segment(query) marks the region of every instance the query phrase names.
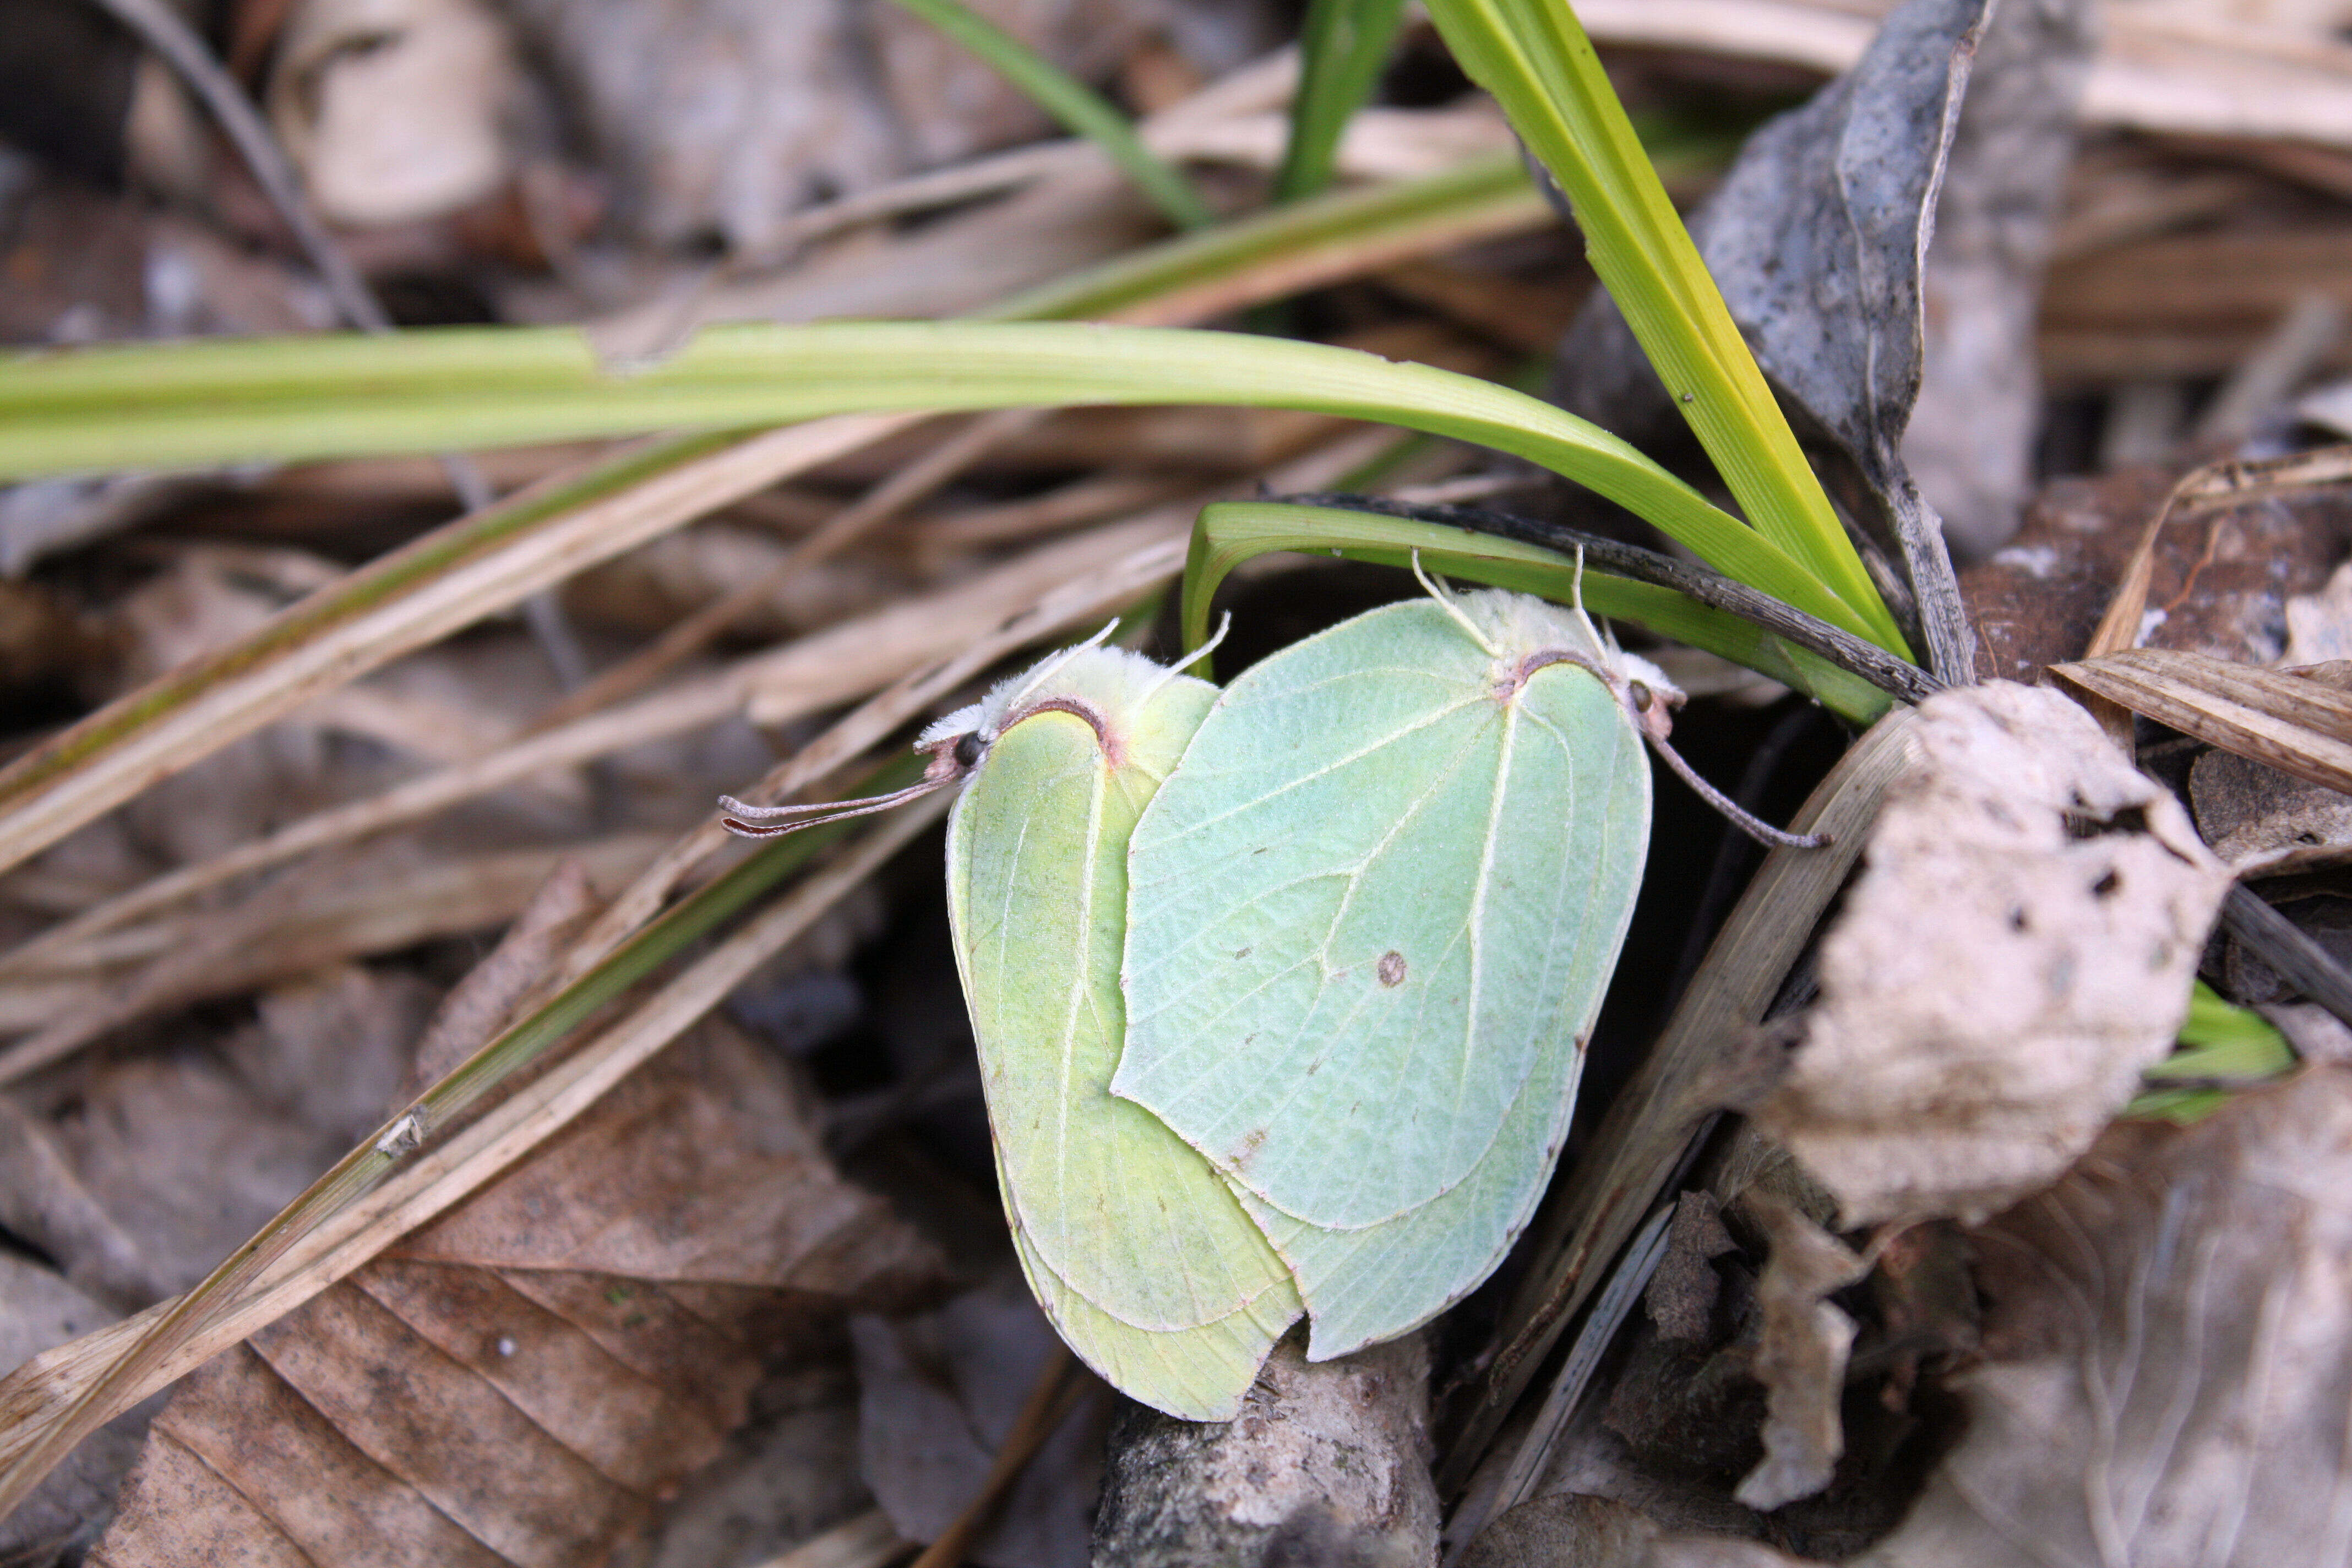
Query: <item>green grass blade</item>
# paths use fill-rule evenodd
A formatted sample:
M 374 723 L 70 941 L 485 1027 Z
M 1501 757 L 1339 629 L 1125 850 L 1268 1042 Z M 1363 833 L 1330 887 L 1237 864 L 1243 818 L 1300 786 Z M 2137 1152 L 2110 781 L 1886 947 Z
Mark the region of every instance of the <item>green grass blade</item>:
M 1756 527 L 1871 624 L 1874 641 L 1908 657 L 1898 630 L 1820 486 L 1605 76 L 1593 47 L 1565 0 L 1430 0 L 1431 16 L 1465 71 L 1498 100 L 1519 135 L 1566 191 L 1586 236 L 1591 263 L 1732 491 Z
M 1176 226 L 1188 229 L 1208 226 L 1216 217 L 1191 184 L 1176 170 L 1143 143 L 1125 116 L 1104 98 L 956 0 L 897 0 L 904 6 L 984 60 L 1072 133 L 1094 140 Z
M 782 326 L 750 322 L 709 329 L 658 368 L 620 376 L 600 366 L 583 335 L 569 329 L 440 329 L 378 338 L 345 334 L 102 349 L 16 360 L 0 367 L 0 475 L 452 448 L 615 435 L 652 428 L 748 426 L 857 411 L 1094 405 L 1227 405 L 1282 407 L 1389 423 L 1493 447 L 1542 465 L 1643 515 L 1721 572 L 1864 637 L 1877 629 L 1762 534 L 1733 519 L 1623 441 L 1536 398 L 1472 377 L 1332 346 L 1219 332 L 1079 324 L 886 322 Z
M 1273 188 L 1276 202 L 1287 203 L 1318 193 L 1332 178 L 1339 144 L 1348 121 L 1369 99 L 1390 52 L 1402 17 L 1404 0 L 1311 0 L 1299 38 L 1302 62 L 1300 83 L 1292 103 L 1288 141 Z
M 1408 568 L 1417 553 L 1423 569 L 1569 604 L 1577 598 L 1578 567 L 1573 558 L 1543 547 L 1433 523 L 1353 510 L 1275 502 L 1226 502 L 1206 507 L 1196 522 L 1183 581 L 1184 646 L 1196 647 L 1204 638 L 1212 597 L 1226 575 L 1242 562 L 1264 553 L 1291 551 Z M 1631 621 L 1748 668 L 1811 695 L 1853 723 L 1869 724 L 1892 705 L 1892 698 L 1867 682 L 1785 643 L 1749 622 L 1667 588 L 1587 568 L 1581 574 L 1581 601 L 1592 614 Z

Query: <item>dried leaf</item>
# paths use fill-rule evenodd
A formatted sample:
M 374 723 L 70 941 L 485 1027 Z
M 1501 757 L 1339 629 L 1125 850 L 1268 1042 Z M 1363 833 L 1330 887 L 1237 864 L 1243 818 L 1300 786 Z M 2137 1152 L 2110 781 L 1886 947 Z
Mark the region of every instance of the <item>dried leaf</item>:
M 2053 672 L 2073 685 L 2230 752 L 2329 789 L 2352 792 L 2352 694 L 2294 674 L 2230 663 L 2193 654 L 2134 648 L 2075 663 L 2053 666 Z
M 2008 541 L 2017 531 L 2023 504 L 2035 487 L 2035 458 L 2042 415 L 2035 330 L 2041 289 L 2067 170 L 2075 152 L 2074 114 L 2090 57 L 2090 7 L 2063 0 L 1998 6 L 1979 44 L 1941 188 L 1919 235 L 1927 253 L 1920 284 L 1923 368 L 1899 450 L 1957 555 L 1978 559 Z
M 44 1563 L 79 1538 L 84 1540 L 110 1508 L 117 1485 L 136 1457 L 145 1415 L 135 1412 L 113 1423 L 83 1446 L 0 1525 L 0 1560 L 13 1564 Z M 12 1364 L 114 1320 L 114 1312 L 48 1270 L 10 1253 L 0 1253 L 0 1360 Z
M 901 1537 L 928 1543 L 940 1540 L 986 1486 L 995 1455 L 1012 1434 L 1021 1409 L 1041 1371 L 1062 1364 L 1055 1332 L 1009 1263 L 993 1281 L 922 1316 L 894 1321 L 865 1316 L 852 1321 L 860 1394 L 860 1446 L 862 1475 Z M 972 1542 L 965 1555 L 991 1568 L 1078 1568 L 1087 1562 L 1105 1426 L 1097 1417 L 1065 1422 L 1024 1468 L 989 1527 Z
M 2352 563 L 2338 567 L 2318 593 L 2289 596 L 2284 604 L 2288 635 L 2281 663 L 2292 668 L 2352 660 Z
M 349 226 L 395 224 L 440 216 L 487 195 L 507 177 L 511 158 L 503 123 L 511 117 L 520 84 L 508 39 L 490 10 L 478 0 L 305 0 L 292 8 L 277 43 L 268 104 L 276 128 L 302 171 L 304 190 L 322 217 Z
M 1827 1488 L 1844 1446 L 1840 1412 L 1847 1360 L 1857 1330 L 1854 1321 L 1825 1298 L 1863 1278 L 1869 1265 L 1793 1206 L 1759 1194 L 1748 1205 L 1769 1236 L 1770 1252 L 1756 1290 L 1764 1322 L 1752 1369 L 1768 1389 L 1768 1416 L 1762 1430 L 1766 1457 L 1738 1486 L 1736 1500 L 1759 1511 L 1769 1511 Z
M 2227 752 L 2212 751 L 2198 758 L 2189 770 L 2189 792 L 2199 830 L 2217 856 L 2241 876 L 2255 870 L 2303 869 L 2344 858 L 2352 848 L 2352 797 Z
M 1629 1568 L 1643 1562 L 1660 1528 L 1646 1513 L 1625 1504 L 1600 1497 L 1557 1493 L 1527 1501 L 1502 1515 L 1485 1530 L 1462 1555 L 1458 1568 Z
M 2325 489 L 2280 493 L 2253 504 L 2187 514 L 2177 509 L 2157 537 L 2146 608 L 2136 628 L 2137 644 L 2259 665 L 2278 659 L 2281 597 L 2318 591 L 2352 545 L 2352 497 Z M 2177 476 L 2161 470 L 2135 469 L 2091 479 L 2062 479 L 2050 484 L 2029 508 L 2025 525 L 2012 543 L 1964 573 L 1963 590 L 1981 639 L 1978 678 L 2036 681 L 2046 666 L 2080 657 L 2114 599 L 2147 520 L 2163 502 Z
M 1977 1233 L 1980 1284 L 1991 1300 L 1984 1367 L 1959 1379 L 1970 1425 L 1899 1531 L 1859 1561 L 1874 1568 L 2028 1568 L 2131 1563 L 2232 1565 L 2341 1563 L 2347 1551 L 2344 1424 L 2352 1379 L 2345 1254 L 2352 1246 L 2352 1215 L 2341 1202 L 2352 1142 L 2352 1076 L 2317 1069 L 2275 1088 L 2245 1094 L 2192 1128 L 2120 1125 L 2058 1186 L 2002 1215 Z
M 1837 1196 L 1843 1223 L 1985 1213 L 2054 1180 L 2137 1091 L 2140 1071 L 2164 1056 L 2188 1007 L 2189 982 L 2228 881 L 2169 795 L 2120 761 L 2082 709 L 2055 693 L 1996 683 L 1938 694 L 1917 710 L 1915 763 L 1891 786 L 1865 851 L 1868 864 L 1821 951 L 1822 996 L 1788 1076 L 1756 1119 Z
M 842 1183 L 821 1151 L 808 1105 L 773 1060 L 725 1025 L 706 1021 L 687 1043 L 632 1078 L 520 1167 L 210 1366 L 167 1405 L 95 1562 L 113 1565 L 236 1561 L 548 1563 L 583 1560 L 648 1528 L 656 1500 L 719 1451 L 727 1431 L 743 1419 L 763 1352 L 778 1330 L 853 1305 L 900 1300 L 934 1277 L 934 1256 L 877 1200 Z
M 1738 1245 L 1721 1221 L 1719 1205 L 1712 1194 L 1702 1190 L 1683 1193 L 1678 1198 L 1665 1251 L 1643 1294 L 1643 1307 L 1662 1339 L 1671 1342 L 1700 1342 L 1708 1334 L 1720 1283 L 1708 1260 L 1734 1250 Z

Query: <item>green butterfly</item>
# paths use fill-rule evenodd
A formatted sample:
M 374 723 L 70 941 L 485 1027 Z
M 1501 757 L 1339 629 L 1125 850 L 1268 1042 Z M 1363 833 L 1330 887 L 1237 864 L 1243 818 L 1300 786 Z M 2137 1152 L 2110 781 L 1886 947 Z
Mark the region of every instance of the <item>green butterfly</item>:
M 1304 1311 L 1318 1361 L 1406 1332 L 1464 1297 L 1498 1265 L 1539 1196 L 1567 1130 L 1586 1036 L 1622 945 L 1645 856 L 1651 806 L 1643 737 L 1663 738 L 1678 692 L 1653 667 L 1605 643 L 1580 612 L 1505 591 L 1456 595 L 1433 586 L 1431 598 L 1373 610 L 1260 662 L 1223 691 L 1130 653 L 1090 644 L 1059 652 L 925 731 L 926 782 L 858 811 L 961 782 L 948 836 L 949 903 L 1015 1247 L 1039 1301 L 1080 1357 L 1139 1401 L 1192 1419 L 1231 1419 L 1274 1342 Z M 739 832 L 789 831 L 754 824 L 835 807 L 743 808 L 730 801 Z

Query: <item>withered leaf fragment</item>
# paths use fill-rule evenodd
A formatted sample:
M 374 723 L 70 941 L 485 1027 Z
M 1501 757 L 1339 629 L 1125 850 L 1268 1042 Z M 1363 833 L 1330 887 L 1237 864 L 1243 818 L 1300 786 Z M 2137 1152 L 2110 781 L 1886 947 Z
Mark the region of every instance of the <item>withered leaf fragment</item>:
M 2347 1410 L 2352 1410 L 2352 1075 L 2328 1068 L 2240 1098 L 2188 1129 L 2132 1122 L 2115 1127 L 2059 1185 L 2002 1215 L 1976 1234 L 1980 1285 L 1990 1299 L 1985 1364 L 1958 1384 L 1971 1413 L 1966 1436 L 1944 1462 L 1902 1528 L 1860 1561 L 1873 1568 L 2050 1568 L 2053 1564 L 2195 1563 L 2219 1568 L 2342 1563 L 2352 1550 L 2352 1479 L 2347 1473 Z
M 1938 694 L 1918 709 L 1913 764 L 1890 785 L 1845 909 L 1821 947 L 1821 995 L 1788 1077 L 1759 1110 L 1757 1121 L 1838 1197 L 1842 1224 L 1987 1214 L 2056 1179 L 2137 1091 L 2140 1072 L 2168 1052 L 2183 1016 L 2201 945 L 2230 881 L 2168 793 L 2117 758 L 2091 717 L 2058 693 L 1999 682 Z

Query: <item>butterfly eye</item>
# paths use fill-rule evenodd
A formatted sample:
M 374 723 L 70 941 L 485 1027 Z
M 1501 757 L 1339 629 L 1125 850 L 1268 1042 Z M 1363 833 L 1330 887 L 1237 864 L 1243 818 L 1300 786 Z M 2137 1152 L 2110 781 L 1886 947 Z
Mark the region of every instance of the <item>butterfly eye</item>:
M 952 753 L 955 763 L 961 769 L 968 770 L 976 766 L 983 755 L 985 745 L 977 731 L 966 732 L 957 740 Z
M 1637 680 L 1629 683 L 1628 692 L 1631 703 L 1635 712 L 1647 713 L 1654 704 L 1654 697 L 1651 689 L 1645 683 Z

